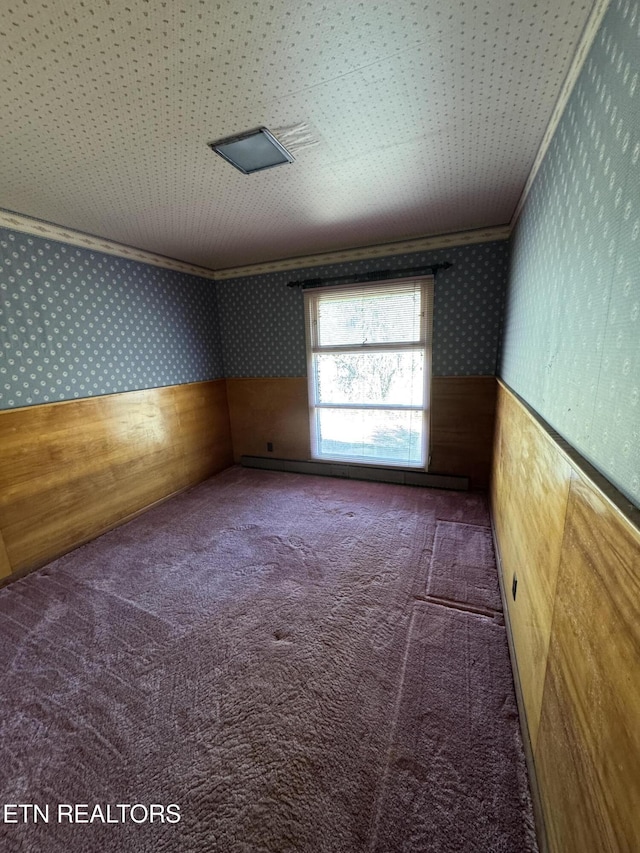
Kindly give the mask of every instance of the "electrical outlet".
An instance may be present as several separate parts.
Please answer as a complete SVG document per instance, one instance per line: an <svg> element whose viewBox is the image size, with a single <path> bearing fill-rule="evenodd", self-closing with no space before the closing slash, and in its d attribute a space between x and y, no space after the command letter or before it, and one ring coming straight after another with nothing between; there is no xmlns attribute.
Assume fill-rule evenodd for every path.
<svg viewBox="0 0 640 853"><path fill-rule="evenodd" d="M273 443L271 442L267 442L267 451L269 452L273 452Z"/></svg>
<svg viewBox="0 0 640 853"><path fill-rule="evenodd" d="M517 588L518 582L517 577L514 573L513 577L512 586L512 596L514 601L516 600Z"/></svg>

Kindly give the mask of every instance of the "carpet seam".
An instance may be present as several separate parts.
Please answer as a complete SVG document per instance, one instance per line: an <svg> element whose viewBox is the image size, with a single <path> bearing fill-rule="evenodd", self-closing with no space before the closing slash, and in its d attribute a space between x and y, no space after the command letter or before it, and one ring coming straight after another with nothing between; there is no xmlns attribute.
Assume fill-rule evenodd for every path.
<svg viewBox="0 0 640 853"><path fill-rule="evenodd" d="M394 738L399 717L411 642L416 612L415 604L412 608L407 634L399 683L395 701L387 748L385 764L376 804L369 841L368 849L369 853L373 853L377 840L380 816L388 781Z"/></svg>
<svg viewBox="0 0 640 853"><path fill-rule="evenodd" d="M487 608L469 603L428 595L414 595L415 601L423 602L454 610L492 618L503 615L503 611L491 608Z"/></svg>

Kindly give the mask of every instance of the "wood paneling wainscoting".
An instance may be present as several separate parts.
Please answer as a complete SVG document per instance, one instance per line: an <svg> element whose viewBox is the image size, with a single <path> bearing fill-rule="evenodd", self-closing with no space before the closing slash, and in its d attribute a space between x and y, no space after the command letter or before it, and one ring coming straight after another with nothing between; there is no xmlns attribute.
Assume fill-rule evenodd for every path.
<svg viewBox="0 0 640 853"><path fill-rule="evenodd" d="M490 478L496 395L496 381L494 377L480 376L476 377L433 377L432 384L431 443L432 457L430 472L439 474L469 476L472 488L487 488ZM274 378L227 378L227 386L235 462L242 456L268 456L267 443L272 442L274 458L308 460L310 455L309 414L306 377L278 377Z"/></svg>
<svg viewBox="0 0 640 853"><path fill-rule="evenodd" d="M620 853L640 850L640 513L505 386L499 384L494 463L491 498L507 613L548 847L551 853ZM512 595L513 575L518 581L515 601Z"/></svg>
<svg viewBox="0 0 640 853"><path fill-rule="evenodd" d="M306 377L281 377L251 378L230 378L226 379L234 458L236 464L242 456L268 456L267 443L273 444L272 456L286 459L310 459L309 414Z"/></svg>
<svg viewBox="0 0 640 853"><path fill-rule="evenodd" d="M108 530L151 505L202 480L233 463L225 383L222 379L0 411L0 577L21 573L41 565Z"/></svg>
<svg viewBox="0 0 640 853"><path fill-rule="evenodd" d="M440 376L432 378L431 412L431 462L430 469L432 473L469 476L471 488L487 489L490 481L495 415L497 382L494 376L479 376L459 377Z"/></svg>

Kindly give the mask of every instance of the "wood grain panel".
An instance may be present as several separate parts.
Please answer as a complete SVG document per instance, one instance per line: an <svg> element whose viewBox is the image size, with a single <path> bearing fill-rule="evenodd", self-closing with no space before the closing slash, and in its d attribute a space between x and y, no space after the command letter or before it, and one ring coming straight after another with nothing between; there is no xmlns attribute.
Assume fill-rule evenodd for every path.
<svg viewBox="0 0 640 853"><path fill-rule="evenodd" d="M227 389L233 444L234 458L237 463L242 455L259 456L273 455L276 458L305 460L310 458L309 415L306 377L275 377L271 378L227 378ZM267 451L267 442L273 443L272 455Z"/></svg>
<svg viewBox="0 0 640 853"><path fill-rule="evenodd" d="M496 403L496 378L489 376L466 377L433 377L432 382L431 419L431 459L430 472L469 476L471 488L487 489L490 480Z"/></svg>
<svg viewBox="0 0 640 853"><path fill-rule="evenodd" d="M433 379L432 398L432 462L430 470L434 473L469 476L473 487L484 488L488 486L491 462L495 407L496 381L494 377L438 377ZM287 378L253 378L227 379L227 387L235 460L239 461L241 455L268 456L267 442L273 442L273 457L288 459L310 459L309 415L306 377Z"/></svg>
<svg viewBox="0 0 640 853"><path fill-rule="evenodd" d="M0 528L13 572L36 567L90 539L150 505L232 464L232 458L225 381L218 380L17 409L0 412Z"/></svg>
<svg viewBox="0 0 640 853"><path fill-rule="evenodd" d="M11 566L7 552L5 547L4 542L1 531L0 532L0 579L9 576L11 573Z"/></svg>
<svg viewBox="0 0 640 853"><path fill-rule="evenodd" d="M500 547L501 561L510 625L518 663L518 671L526 713L529 735L533 750L536 743L542 700L557 578L571 476L571 467L551 438L518 400L501 386L498 395L494 475L492 486L492 503L496 533ZM514 573L518 580L517 595L514 602L511 592Z"/></svg>
<svg viewBox="0 0 640 853"><path fill-rule="evenodd" d="M552 849L558 853L601 853L640 850L640 532L589 483L576 474L572 480L558 582L548 666L536 756L536 765L544 802L548 835Z"/></svg>
<svg viewBox="0 0 640 853"><path fill-rule="evenodd" d="M501 556L510 573L518 563L518 556L515 550L515 543L511 535L511 522L510 503L511 489L519 467L520 449L514 434L517 428L518 416L515 399L499 385L497 395L492 480L490 489L495 532L500 545ZM506 590L507 573L505 573L504 581Z"/></svg>
<svg viewBox="0 0 640 853"><path fill-rule="evenodd" d="M193 483L198 482L231 465L233 461L231 436L225 380L214 381L186 386L191 390L187 395L181 390L183 386L174 387L175 409L178 415L179 441L179 450L183 467L183 482L180 488L185 488Z"/></svg>

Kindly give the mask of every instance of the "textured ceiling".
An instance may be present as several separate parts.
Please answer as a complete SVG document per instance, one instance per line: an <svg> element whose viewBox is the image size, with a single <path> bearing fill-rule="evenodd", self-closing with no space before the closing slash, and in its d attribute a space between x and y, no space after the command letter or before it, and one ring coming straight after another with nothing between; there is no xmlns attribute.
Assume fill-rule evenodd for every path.
<svg viewBox="0 0 640 853"><path fill-rule="evenodd" d="M94 0L3 0L0 24L0 207L213 269L508 223L517 205L593 4L592 0L395 0L388 2L337 0ZM245 177L207 148L207 142L264 125L290 143L297 162Z"/></svg>

